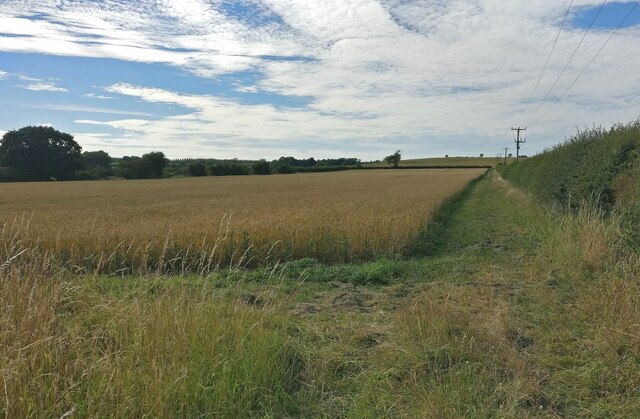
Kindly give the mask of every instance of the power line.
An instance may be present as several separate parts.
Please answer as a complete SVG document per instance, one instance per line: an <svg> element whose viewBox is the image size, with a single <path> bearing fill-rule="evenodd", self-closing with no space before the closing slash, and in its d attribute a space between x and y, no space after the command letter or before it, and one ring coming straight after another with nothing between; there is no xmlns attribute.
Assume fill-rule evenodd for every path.
<svg viewBox="0 0 640 419"><path fill-rule="evenodd" d="M535 120L534 124L538 122L545 116L553 109L575 84L581 77L596 59L612 38L615 35L628 19L633 12L640 3L640 0L637 0L633 6L625 16L619 24L596 53L582 70L572 83L569 86L552 104L542 115Z"/></svg>
<svg viewBox="0 0 640 419"><path fill-rule="evenodd" d="M560 73L551 87L547 92L543 99L538 104L538 105L531 116L532 119L537 113L540 109L542 105L547 99L565 72L587 35L590 31L604 7L608 0L604 0L591 22L589 26L583 35L580 41L576 47Z"/></svg>
<svg viewBox="0 0 640 419"><path fill-rule="evenodd" d="M533 90L526 104L524 109L520 115L518 121L517 125L528 110L531 103L536 92L538 88L542 78L547 68L551 57L555 49L557 42L562 31L564 27L568 16L573 4L574 0L571 0L566 12L563 20L559 30L556 36L551 49Z"/></svg>

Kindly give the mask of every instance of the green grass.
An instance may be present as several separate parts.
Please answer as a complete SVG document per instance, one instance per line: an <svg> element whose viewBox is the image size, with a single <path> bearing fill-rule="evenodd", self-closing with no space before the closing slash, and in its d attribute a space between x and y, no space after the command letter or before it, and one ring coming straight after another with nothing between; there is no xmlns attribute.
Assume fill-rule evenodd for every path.
<svg viewBox="0 0 640 419"><path fill-rule="evenodd" d="M81 278L53 270L47 275L24 277L24 270L0 270L0 293L3 315L0 327L1 410L6 417L74 415L78 416L239 417L262 416L309 417L314 416L347 417L532 417L634 417L640 415L640 271L636 256L625 252L615 220L604 220L586 209L573 215L545 208L492 173L471 184L468 190L443 205L410 259L382 259L362 264L325 265L311 258L255 270L234 269L219 271L207 277Z"/></svg>

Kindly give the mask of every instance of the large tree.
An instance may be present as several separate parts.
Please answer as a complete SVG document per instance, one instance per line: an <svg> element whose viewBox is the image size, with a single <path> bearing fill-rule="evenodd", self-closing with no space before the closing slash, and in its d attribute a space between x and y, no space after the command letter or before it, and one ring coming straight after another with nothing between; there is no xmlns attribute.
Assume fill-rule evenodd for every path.
<svg viewBox="0 0 640 419"><path fill-rule="evenodd" d="M28 126L23 128L5 133L0 142L0 164L9 168L13 176L18 179L27 180L72 179L76 170L82 167L81 147L74 139L72 135L58 131L51 127L39 126Z"/></svg>

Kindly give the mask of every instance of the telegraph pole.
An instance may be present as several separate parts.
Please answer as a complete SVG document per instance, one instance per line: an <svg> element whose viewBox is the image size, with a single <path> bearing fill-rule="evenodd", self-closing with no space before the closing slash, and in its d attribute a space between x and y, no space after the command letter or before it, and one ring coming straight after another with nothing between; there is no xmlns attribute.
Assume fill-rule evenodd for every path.
<svg viewBox="0 0 640 419"><path fill-rule="evenodd" d="M507 164L507 153L509 148L505 147L504 150L505 150L504 157L504 164Z"/></svg>
<svg viewBox="0 0 640 419"><path fill-rule="evenodd" d="M522 127L514 128L512 126L511 130L513 131L517 131L517 136L515 140L515 141L517 145L517 154L516 152L517 160L518 162L519 158L520 143L524 143L527 141L523 138L521 138L521 134L520 136L521 131L526 131L527 128L520 128Z"/></svg>

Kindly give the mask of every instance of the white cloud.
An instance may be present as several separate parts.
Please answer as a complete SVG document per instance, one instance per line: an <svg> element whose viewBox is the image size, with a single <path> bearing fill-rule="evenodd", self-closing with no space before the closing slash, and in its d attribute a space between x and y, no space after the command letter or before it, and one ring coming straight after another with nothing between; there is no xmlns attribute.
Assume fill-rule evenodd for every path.
<svg viewBox="0 0 640 419"><path fill-rule="evenodd" d="M157 144L182 148L185 156L201 150L205 153L266 152L259 147L270 147L274 154L283 150L318 154L360 147L373 153L385 148L412 147L414 156L452 148L447 154L489 152L510 141L509 127L518 121L562 20L568 1L531 0L526 2L506 2L502 0L239 0L235 4L258 18L230 15L219 0L164 0L89 2L6 0L0 4L0 26L9 37L0 37L0 51L25 52L88 57L105 57L131 61L168 64L207 78L248 70L257 71L261 78L232 88L244 94L264 93L308 99L308 105L294 109L275 104L249 105L233 99L204 94L188 95L163 89L121 83L105 88L108 93L130 96L149 103L180 105L182 113L156 120L127 119L96 122L122 131L121 139L134 138L138 146ZM563 101L538 124L530 127L530 140L538 150L572 133L573 127L634 119L640 106L640 30L636 27L620 31ZM537 96L546 92L584 32L569 28L562 33ZM599 30L591 32L558 86L558 94L568 86L609 35L610 31ZM107 113L146 117L150 115L137 112L70 106L64 110ZM599 0L574 0L574 6L599 6ZM535 118L525 114L521 124L530 124ZM33 20L27 16L37 13L48 18ZM113 97L90 94L94 99Z"/></svg>
<svg viewBox="0 0 640 419"><path fill-rule="evenodd" d="M75 105L71 104L67 105L55 104L43 104L41 105L27 105L30 107L37 109L54 110L61 111L91 113L113 114L118 115L145 116L153 116L152 114L145 112L134 111L109 108L96 107L80 105Z"/></svg>
<svg viewBox="0 0 640 419"><path fill-rule="evenodd" d="M13 76L20 80L29 83L13 86L20 88L33 91L44 91L64 93L68 92L69 90L65 88L58 86L57 79L49 79L45 80L40 78L36 78L24 75L25 74L18 74Z"/></svg>
<svg viewBox="0 0 640 419"><path fill-rule="evenodd" d="M24 85L20 85L16 86L24 89L35 91L40 91L59 92L61 93L68 92L68 89L60 87L53 83L49 82L35 82L37 83L32 83Z"/></svg>
<svg viewBox="0 0 640 419"><path fill-rule="evenodd" d="M7 77L8 75L8 73L0 70L0 80L1 80Z"/></svg>
<svg viewBox="0 0 640 419"><path fill-rule="evenodd" d="M255 93L259 91L257 87L258 86L236 86L235 89L235 91L242 93Z"/></svg>
<svg viewBox="0 0 640 419"><path fill-rule="evenodd" d="M114 99L114 97L92 93L89 93L84 95L86 97L95 99L108 100Z"/></svg>
<svg viewBox="0 0 640 419"><path fill-rule="evenodd" d="M101 133L79 133L75 135L79 135L93 138L107 138L111 137L111 134Z"/></svg>

